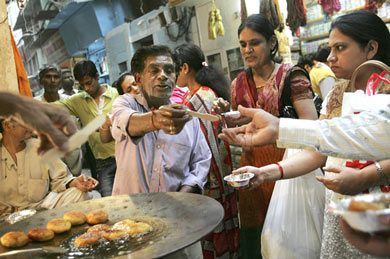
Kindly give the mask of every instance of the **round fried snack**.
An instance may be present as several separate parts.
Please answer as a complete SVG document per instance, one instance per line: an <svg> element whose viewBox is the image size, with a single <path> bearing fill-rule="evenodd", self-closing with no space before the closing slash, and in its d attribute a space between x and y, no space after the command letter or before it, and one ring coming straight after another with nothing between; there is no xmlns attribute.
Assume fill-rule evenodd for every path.
<svg viewBox="0 0 390 259"><path fill-rule="evenodd" d="M47 225L47 229L53 230L55 234L59 234L70 230L71 228L71 224L70 222L66 220L61 218L56 218L58 219L53 219L48 222Z"/></svg>
<svg viewBox="0 0 390 259"><path fill-rule="evenodd" d="M89 233L85 233L75 239L74 244L74 246L79 247L83 247L91 245L97 242L100 238L100 237L99 233L93 232Z"/></svg>
<svg viewBox="0 0 390 259"><path fill-rule="evenodd" d="M28 236L31 240L36 241L47 241L53 239L55 235L54 231L46 228L33 228L28 232Z"/></svg>
<svg viewBox="0 0 390 259"><path fill-rule="evenodd" d="M2 246L7 247L20 247L26 245L30 241L27 235L23 232L9 232L5 234L0 239Z"/></svg>
<svg viewBox="0 0 390 259"><path fill-rule="evenodd" d="M134 220L126 219L121 221L120 221L114 224L112 228L113 229L123 230L127 232L131 231L130 230L131 225L135 224L136 222Z"/></svg>
<svg viewBox="0 0 390 259"><path fill-rule="evenodd" d="M141 222L136 222L130 226L130 231L129 229L128 234L132 236L141 235L145 234L151 231L152 231L152 227L149 224Z"/></svg>
<svg viewBox="0 0 390 259"><path fill-rule="evenodd" d="M126 231L117 229L110 229L103 232L102 233L103 238L107 239L108 240L115 240L129 235L128 234Z"/></svg>
<svg viewBox="0 0 390 259"><path fill-rule="evenodd" d="M108 219L108 214L106 212L102 211L91 211L87 216L87 220L88 224L93 225L103 223L107 221Z"/></svg>
<svg viewBox="0 0 390 259"><path fill-rule="evenodd" d="M70 221L72 226L84 224L86 222L87 218L85 214L75 211L72 211L65 213L63 217L64 219Z"/></svg>
<svg viewBox="0 0 390 259"><path fill-rule="evenodd" d="M87 230L87 233L96 232L103 232L109 230L110 230L110 226L106 224L98 224L96 225L95 225L91 227Z"/></svg>

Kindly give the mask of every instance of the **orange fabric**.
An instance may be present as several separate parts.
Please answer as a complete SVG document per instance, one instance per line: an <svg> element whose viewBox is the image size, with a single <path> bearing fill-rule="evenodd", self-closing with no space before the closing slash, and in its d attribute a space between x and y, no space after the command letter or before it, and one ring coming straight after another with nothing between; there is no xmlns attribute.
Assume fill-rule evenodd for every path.
<svg viewBox="0 0 390 259"><path fill-rule="evenodd" d="M9 27L10 29L11 39L14 56L15 63L17 76L19 92L22 95L31 97L33 96L31 90L26 71L25 70L23 62L13 36L12 34L11 27Z"/></svg>

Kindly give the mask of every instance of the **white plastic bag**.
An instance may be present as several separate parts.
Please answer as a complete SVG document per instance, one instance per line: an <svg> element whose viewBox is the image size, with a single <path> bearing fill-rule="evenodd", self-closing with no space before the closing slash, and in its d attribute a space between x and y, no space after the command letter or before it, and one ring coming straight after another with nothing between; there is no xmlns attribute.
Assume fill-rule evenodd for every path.
<svg viewBox="0 0 390 259"><path fill-rule="evenodd" d="M271 199L264 224L261 237L261 250L263 259L312 259L319 258L320 253L325 200L325 189L322 183L318 182L314 177L323 175L319 168L310 173L300 177L276 182ZM299 149L286 149L284 159L302 150Z"/></svg>

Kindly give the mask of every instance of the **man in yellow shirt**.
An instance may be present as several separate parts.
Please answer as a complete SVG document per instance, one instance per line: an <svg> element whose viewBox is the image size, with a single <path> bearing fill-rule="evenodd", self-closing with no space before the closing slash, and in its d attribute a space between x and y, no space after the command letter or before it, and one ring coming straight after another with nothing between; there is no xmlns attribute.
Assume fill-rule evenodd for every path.
<svg viewBox="0 0 390 259"><path fill-rule="evenodd" d="M74 115L80 119L82 125L85 126L96 117L102 114L106 114L111 111L113 102L118 95L117 90L106 84L99 84L99 75L93 62L89 60L85 60L76 64L73 71L76 79L84 90L63 100L56 102L56 104L62 105L67 108L72 115ZM88 139L88 143L96 160L96 170L97 178L100 183L99 186L99 190L102 196L110 196L111 194L116 170L115 151L115 145L113 141L106 143L102 143L98 132L93 132Z"/></svg>
<svg viewBox="0 0 390 259"><path fill-rule="evenodd" d="M336 80L336 78L334 74L328 66L322 62L318 62L314 60L315 54L306 54L301 56L298 61L298 65L303 68L309 73L310 79L312 86L313 91L324 100L324 99L332 88Z"/></svg>

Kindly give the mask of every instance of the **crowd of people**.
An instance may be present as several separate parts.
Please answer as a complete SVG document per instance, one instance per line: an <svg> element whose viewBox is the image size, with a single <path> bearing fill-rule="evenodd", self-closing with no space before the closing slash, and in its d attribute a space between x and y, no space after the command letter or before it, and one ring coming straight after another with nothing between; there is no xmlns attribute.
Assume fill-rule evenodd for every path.
<svg viewBox="0 0 390 259"><path fill-rule="evenodd" d="M343 93L366 89L366 82L372 73L381 73L380 69L367 66L352 80L355 69L368 60L376 60L390 66L390 34L382 20L374 14L366 11L356 11L339 17L332 22L328 46L321 46L316 54L302 56L296 66L278 63L275 58L278 51L278 42L271 23L263 15L255 14L245 19L238 28L238 38L241 54L247 67L229 84L221 70L206 63L205 55L199 47L191 43L182 44L171 50L168 46L154 45L138 48L131 59L131 71L124 73L111 86L99 83L99 74L93 62L86 60L76 64L72 72L82 91L75 90L71 70L62 71L54 66L47 66L40 71L39 78L45 92L34 100L4 92L0 93L1 131L0 215L27 208L48 209L88 199L87 192L97 188L102 196L155 192L187 192L206 195L220 202L224 209L225 217L215 230L199 242L175 254L176 258L328 258L373 258L377 256L390 256L390 239L385 235L368 235L354 230L326 209L329 203L364 192L390 192L390 153L389 140L390 104L386 110L364 112L342 118ZM54 146L68 151L68 137L103 113L107 121L90 136L84 152L79 149L73 151L65 158L49 166L38 155ZM254 173L248 188L234 189L223 180L227 174ZM282 92L287 87L292 105L297 115L296 119L279 118L283 113ZM229 142L243 146L239 170L233 170L232 160ZM220 116L215 122L190 117L188 110ZM315 93L324 100L319 121L313 97ZM83 160L87 160L93 177L80 174ZM390 92L390 86L382 81L375 90L382 95ZM232 109L241 112L239 119L222 115ZM388 219L382 219L383 224L390 226ZM181 87L187 87L189 91L181 92ZM174 89L178 89L173 101L172 97ZM34 132L39 138L30 138ZM379 167L385 178L378 173ZM375 126L375 133L369 132Z"/></svg>

